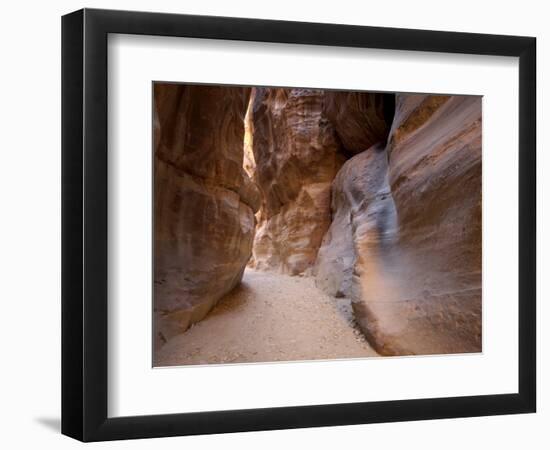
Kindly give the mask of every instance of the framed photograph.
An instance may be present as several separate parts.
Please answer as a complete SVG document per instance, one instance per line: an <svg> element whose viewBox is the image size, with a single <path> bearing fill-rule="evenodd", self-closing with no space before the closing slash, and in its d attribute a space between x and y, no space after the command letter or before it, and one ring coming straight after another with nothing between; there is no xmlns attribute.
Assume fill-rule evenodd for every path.
<svg viewBox="0 0 550 450"><path fill-rule="evenodd" d="M62 433L83 441L93 441L535 412L536 398L536 75L536 39L525 37L230 18L84 9L62 17Z"/></svg>

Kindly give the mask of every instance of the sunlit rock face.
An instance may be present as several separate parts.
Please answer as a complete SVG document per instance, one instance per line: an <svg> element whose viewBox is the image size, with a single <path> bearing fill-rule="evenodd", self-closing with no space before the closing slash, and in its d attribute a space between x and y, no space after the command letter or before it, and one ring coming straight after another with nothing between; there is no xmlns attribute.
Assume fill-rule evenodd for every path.
<svg viewBox="0 0 550 450"><path fill-rule="evenodd" d="M373 233L369 226L356 228L354 236L356 258L351 290L356 318L371 343L380 354L391 355L476 352L481 350L481 97L397 95L396 112L386 151L388 158L388 184L395 207L396 228L385 212L376 211L366 219L380 224Z"/></svg>
<svg viewBox="0 0 550 450"><path fill-rule="evenodd" d="M260 206L260 193L243 169L244 117L247 109L250 89L240 88L154 84L154 171L155 181L154 204L154 295L155 333L158 345L175 334L183 332L193 323L203 318L219 299L240 282L246 264L251 255L255 223L254 213Z"/></svg>
<svg viewBox="0 0 550 450"><path fill-rule="evenodd" d="M253 140L253 151L256 164L254 178L262 192L263 200L255 239L252 266L259 269L274 270L295 275L308 272L314 264L321 241L330 224L330 189L332 181L345 159L333 127L323 113L324 99L323 91L307 89L256 88L252 108Z"/></svg>
<svg viewBox="0 0 550 450"><path fill-rule="evenodd" d="M343 146L348 153L359 153L380 142L385 142L393 114L394 106L394 95L362 92L325 91L324 112L328 120L332 123Z"/></svg>

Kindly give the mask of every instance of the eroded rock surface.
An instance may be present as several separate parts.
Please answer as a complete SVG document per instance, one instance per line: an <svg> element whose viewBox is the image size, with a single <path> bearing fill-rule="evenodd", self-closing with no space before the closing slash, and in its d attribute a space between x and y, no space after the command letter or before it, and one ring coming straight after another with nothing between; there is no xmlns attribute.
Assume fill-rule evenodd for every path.
<svg viewBox="0 0 550 450"><path fill-rule="evenodd" d="M246 264L251 254L255 223L254 212L260 207L260 193L243 169L243 147L244 129L243 120L248 105L249 89L241 88L155 84L154 99L155 192L154 197L155 240L154 295L155 329L157 344L187 329L189 325L203 318L222 296L231 290L241 279Z"/></svg>
<svg viewBox="0 0 550 450"><path fill-rule="evenodd" d="M367 244L371 241L383 241L386 248L394 240L396 233L396 214L388 183L387 172L387 157L384 144L377 144L348 160L338 173L332 184L332 202L333 220L320 248L315 268L316 284L326 292L336 297L352 297L352 281L357 258L357 252L369 253L373 250Z"/></svg>
<svg viewBox="0 0 550 450"><path fill-rule="evenodd" d="M477 97L397 95L396 113L386 150L375 147L350 159L342 168L333 185L333 200L334 220L321 248L316 266L318 285L334 295L351 295L357 321L373 347L381 354L391 355L476 352L481 350L481 99Z"/></svg>
<svg viewBox="0 0 550 450"><path fill-rule="evenodd" d="M323 113L324 97L323 91L308 89L257 88L253 105L253 150L256 167L254 178L262 192L263 201L256 233L252 266L259 269L269 269L291 274L306 273L314 264L321 241L330 223L330 184L344 160L334 129Z"/></svg>
<svg viewBox="0 0 550 450"><path fill-rule="evenodd" d="M333 91L325 91L324 113L335 128L344 148L350 153L359 153L380 142L385 142L393 114L394 106L394 95L363 92Z"/></svg>

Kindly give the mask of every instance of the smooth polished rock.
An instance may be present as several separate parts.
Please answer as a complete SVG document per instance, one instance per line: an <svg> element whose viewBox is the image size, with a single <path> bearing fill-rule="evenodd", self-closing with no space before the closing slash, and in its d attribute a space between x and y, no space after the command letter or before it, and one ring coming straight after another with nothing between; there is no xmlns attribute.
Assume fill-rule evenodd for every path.
<svg viewBox="0 0 550 450"><path fill-rule="evenodd" d="M397 355L481 352L481 207L481 98L473 96L427 96L398 94L397 106L386 152L388 156L388 182L395 208L397 220L395 234L380 226L375 234L392 238L388 240L372 238L370 230L354 232L356 258L352 289L353 305L357 320L370 342L380 354Z"/></svg>
<svg viewBox="0 0 550 450"><path fill-rule="evenodd" d="M353 276L357 260L357 249L359 245L372 241L378 242L383 239L386 246L396 235L396 215L387 178L387 157L384 145L378 144L354 156L343 165L332 184L332 221L318 254L315 269L316 285L334 297L351 297ZM364 251L371 251L365 247Z"/></svg>
<svg viewBox="0 0 550 450"><path fill-rule="evenodd" d="M156 83L154 89L154 144L155 148L154 171L154 304L156 345L160 345L172 336L183 332L192 324L202 319L219 299L239 283L252 250L255 222L254 214L260 206L260 193L243 168L244 117L247 109L250 89L238 88Z"/></svg>

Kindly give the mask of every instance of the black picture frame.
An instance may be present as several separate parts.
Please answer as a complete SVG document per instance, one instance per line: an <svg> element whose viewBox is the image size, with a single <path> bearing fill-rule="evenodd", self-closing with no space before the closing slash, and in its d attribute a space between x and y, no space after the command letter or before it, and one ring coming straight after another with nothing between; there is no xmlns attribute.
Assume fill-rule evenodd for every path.
<svg viewBox="0 0 550 450"><path fill-rule="evenodd" d="M234 18L84 9L62 17L62 433L83 441L93 441L308 427L464 417L535 412L536 406L536 61L536 38L530 37L462 33ZM109 33L167 36L333 46L508 56L519 57L519 322L519 384L517 393L490 395L255 409L109 418L107 414L108 383L107 376L107 193L107 38Z"/></svg>

